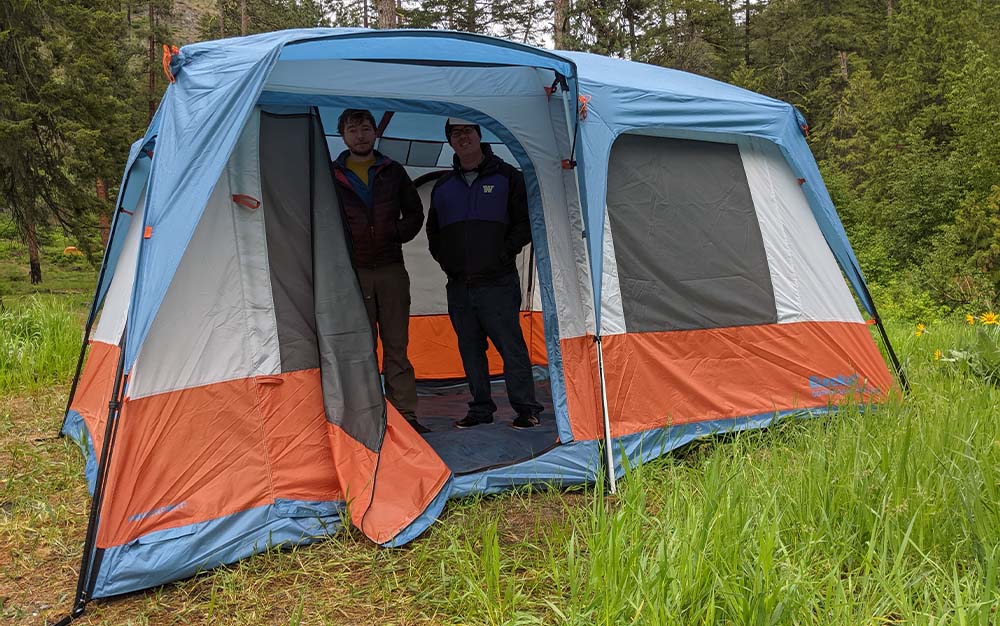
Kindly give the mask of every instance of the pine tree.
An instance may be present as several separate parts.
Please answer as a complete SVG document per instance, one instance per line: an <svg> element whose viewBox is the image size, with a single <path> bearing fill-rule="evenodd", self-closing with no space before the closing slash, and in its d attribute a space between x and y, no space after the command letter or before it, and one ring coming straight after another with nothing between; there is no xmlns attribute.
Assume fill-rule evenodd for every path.
<svg viewBox="0 0 1000 626"><path fill-rule="evenodd" d="M343 11L338 12L342 3L327 2L327 0L220 0L215 5L215 10L202 15L198 21L197 32L198 38L203 40L273 31L291 28L301 28L330 25L332 21L329 16L343 15ZM337 21L338 25L362 25L343 23Z"/></svg>
<svg viewBox="0 0 1000 626"><path fill-rule="evenodd" d="M51 224L57 224L77 239L81 248L90 252L95 246L97 215L110 213L110 208L98 197L96 181L116 180L135 127L135 116L130 107L135 77L128 71L137 50L131 46L126 15L117 2L50 0L27 2L1 0L0 11L4 21L0 42L0 143L0 210L10 212L29 249L31 283L43 280L38 237Z"/></svg>

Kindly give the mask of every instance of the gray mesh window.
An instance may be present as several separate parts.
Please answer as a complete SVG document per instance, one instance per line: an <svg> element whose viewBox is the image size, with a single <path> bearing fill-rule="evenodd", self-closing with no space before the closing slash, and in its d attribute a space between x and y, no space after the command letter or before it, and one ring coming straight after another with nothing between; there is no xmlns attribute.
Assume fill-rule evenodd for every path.
<svg viewBox="0 0 1000 626"><path fill-rule="evenodd" d="M436 167L442 150L443 144L439 142L412 141L408 157L407 165L419 167Z"/></svg>
<svg viewBox="0 0 1000 626"><path fill-rule="evenodd" d="M627 331L648 332L776 323L777 317L772 286L760 230L738 148L736 145L625 134L618 138L612 148L609 165L607 202Z"/></svg>
<svg viewBox="0 0 1000 626"><path fill-rule="evenodd" d="M406 140L393 139L387 138L381 138L378 143L378 149L382 154L399 163L406 164L408 155L410 142Z"/></svg>

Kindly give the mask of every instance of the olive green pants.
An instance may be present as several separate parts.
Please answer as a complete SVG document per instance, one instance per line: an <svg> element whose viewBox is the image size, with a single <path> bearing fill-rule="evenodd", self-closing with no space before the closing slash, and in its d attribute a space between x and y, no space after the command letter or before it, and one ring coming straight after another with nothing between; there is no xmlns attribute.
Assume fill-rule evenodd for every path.
<svg viewBox="0 0 1000 626"><path fill-rule="evenodd" d="M375 268L356 268L374 339L382 342L382 370L384 378L385 396L405 419L416 419L417 397L414 370L407 356L410 303L410 289L409 276L402 263Z"/></svg>

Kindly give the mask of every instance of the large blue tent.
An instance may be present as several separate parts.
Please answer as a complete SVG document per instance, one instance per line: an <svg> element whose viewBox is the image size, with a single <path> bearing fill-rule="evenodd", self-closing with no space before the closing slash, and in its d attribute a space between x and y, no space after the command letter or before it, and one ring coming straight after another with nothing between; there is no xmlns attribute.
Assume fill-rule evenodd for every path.
<svg viewBox="0 0 1000 626"><path fill-rule="evenodd" d="M308 542L336 531L347 518L384 546L409 542L434 522L449 498L533 483L568 484L598 480L710 433L763 427L780 415L825 411L840 403L877 401L890 391L892 380L849 289L872 316L875 312L864 278L805 139L805 119L790 105L731 85L669 69L577 52L553 51L457 31L314 29L276 32L184 46L169 59L170 85L149 128L130 152L116 209L113 236L88 324L101 316L63 431L84 445L94 501L75 610L80 613L88 600L154 586L248 556L271 545ZM332 121L344 107L371 109L385 123L381 146L417 175L448 167L442 120L452 115L472 121L525 174L534 245L521 270L526 286L525 320L537 315L540 356L536 363L550 400L550 431L519 455L488 458L502 446L485 440L472 446L443 431L420 437L381 398L377 362L344 244L329 173L330 147L338 145ZM415 280L428 279L420 329L447 318L435 299L436 269L415 245L406 262Z"/></svg>

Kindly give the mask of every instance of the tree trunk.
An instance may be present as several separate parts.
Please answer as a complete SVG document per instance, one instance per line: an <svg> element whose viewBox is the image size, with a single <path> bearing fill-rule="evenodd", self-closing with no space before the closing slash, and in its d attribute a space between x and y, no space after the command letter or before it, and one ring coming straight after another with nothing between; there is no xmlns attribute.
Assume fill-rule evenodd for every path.
<svg viewBox="0 0 1000 626"><path fill-rule="evenodd" d="M148 121L151 121L156 112L156 60L155 37L155 17L154 2L150 0L148 4L149 33L148 40L148 104L149 108L148 115Z"/></svg>
<svg viewBox="0 0 1000 626"><path fill-rule="evenodd" d="M553 42L556 49L566 49L566 34L567 6L568 0L553 0Z"/></svg>
<svg viewBox="0 0 1000 626"><path fill-rule="evenodd" d="M750 0L745 0L744 7L744 18L745 22L744 27L744 36L745 40L744 44L745 52L745 63L747 67L750 67L751 58L750 57L750 46L751 42L750 33L750 19L751 15Z"/></svg>
<svg viewBox="0 0 1000 626"><path fill-rule="evenodd" d="M377 28L382 29L392 29L398 27L398 21L396 0L376 0L377 22Z"/></svg>
<svg viewBox="0 0 1000 626"><path fill-rule="evenodd" d="M477 21L475 0L467 0L466 7L466 12L463 29L468 32L476 32L476 23Z"/></svg>
<svg viewBox="0 0 1000 626"><path fill-rule="evenodd" d="M42 276L40 256L36 228L34 222L29 220L25 225L26 240L29 256L29 277L32 285L36 285L42 282Z"/></svg>
<svg viewBox="0 0 1000 626"><path fill-rule="evenodd" d="M887 15L888 17L892 17L894 13L894 11L893 0L887 0Z"/></svg>
<svg viewBox="0 0 1000 626"><path fill-rule="evenodd" d="M626 0L625 6L626 10L626 16L629 38L629 60L636 60L637 54L637 41L635 25L636 19L634 3L629 0Z"/></svg>
<svg viewBox="0 0 1000 626"><path fill-rule="evenodd" d="M240 0L241 22L241 35L244 36L247 34L248 24L248 17L246 9L246 0Z"/></svg>
<svg viewBox="0 0 1000 626"><path fill-rule="evenodd" d="M838 55L841 71L841 73L845 80L849 78L848 61L847 51L839 50Z"/></svg>
<svg viewBox="0 0 1000 626"><path fill-rule="evenodd" d="M220 38L225 38L225 0L219 0L218 4L219 6L219 34Z"/></svg>
<svg viewBox="0 0 1000 626"><path fill-rule="evenodd" d="M106 248L110 234L110 222L107 211L102 211L99 221L99 227L102 244ZM98 177L96 181L96 191L98 198L103 204L107 204L107 193L106 186L102 178Z"/></svg>

